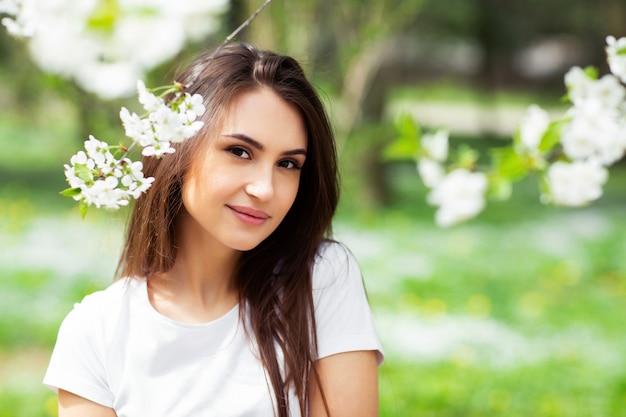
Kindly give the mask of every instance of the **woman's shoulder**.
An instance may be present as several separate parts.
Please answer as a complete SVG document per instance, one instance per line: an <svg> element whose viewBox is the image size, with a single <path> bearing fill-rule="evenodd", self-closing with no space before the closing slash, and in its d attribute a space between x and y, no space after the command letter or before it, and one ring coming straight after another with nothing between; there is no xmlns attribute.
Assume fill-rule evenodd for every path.
<svg viewBox="0 0 626 417"><path fill-rule="evenodd" d="M340 242L333 240L324 240L320 245L318 249L316 260L317 263L322 262L330 262L345 261L349 260L354 257L353 255L346 245Z"/></svg>
<svg viewBox="0 0 626 417"><path fill-rule="evenodd" d="M378 361L382 362L383 357L381 345L377 335L362 276L361 270L355 257L345 245L339 242L329 241L320 246L312 278L316 328L317 334L317 359L322 358L339 353L366 350L372 350L377 351Z"/></svg>
<svg viewBox="0 0 626 417"><path fill-rule="evenodd" d="M131 298L140 291L143 281L136 279L123 278L118 280L111 284L106 288L87 295L79 302L75 304L73 309L65 319L81 322L94 324L109 319L113 319L124 310L124 306L128 304Z"/></svg>
<svg viewBox="0 0 626 417"><path fill-rule="evenodd" d="M358 277L359 281L361 278L361 272L357 260L347 246L340 242L327 240L323 242L320 246L316 257L313 272L313 283L314 289L331 285L336 284L346 279Z"/></svg>
<svg viewBox="0 0 626 417"><path fill-rule="evenodd" d="M105 288L86 295L78 305L93 307L101 307L104 305L108 305L122 301L137 292L145 281L132 278L122 278L115 281Z"/></svg>

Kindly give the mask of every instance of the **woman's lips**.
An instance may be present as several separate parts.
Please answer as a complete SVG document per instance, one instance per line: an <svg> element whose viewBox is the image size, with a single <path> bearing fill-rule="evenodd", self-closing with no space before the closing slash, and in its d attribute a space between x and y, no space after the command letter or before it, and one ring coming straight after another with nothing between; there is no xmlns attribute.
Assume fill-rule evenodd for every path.
<svg viewBox="0 0 626 417"><path fill-rule="evenodd" d="M270 217L269 215L262 211L254 209L249 207L241 206L233 206L227 205L227 206L239 220L246 224L250 225L254 225L258 226L266 222Z"/></svg>

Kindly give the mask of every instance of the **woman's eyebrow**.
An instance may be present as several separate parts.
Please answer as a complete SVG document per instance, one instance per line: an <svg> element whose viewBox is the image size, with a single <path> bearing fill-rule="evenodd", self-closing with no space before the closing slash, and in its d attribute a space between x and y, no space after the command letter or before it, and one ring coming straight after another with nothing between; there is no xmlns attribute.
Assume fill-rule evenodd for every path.
<svg viewBox="0 0 626 417"><path fill-rule="evenodd" d="M248 136L244 134L240 133L232 133L230 134L223 134L222 136L226 137L230 137L238 139L247 143L251 146L263 152L265 149L264 145ZM302 155L306 156L307 154L306 150L302 148L290 150L281 153L281 155L289 156L296 155Z"/></svg>
<svg viewBox="0 0 626 417"><path fill-rule="evenodd" d="M235 138L243 141L247 143L251 146L261 151L265 150L265 148L262 144L248 136L244 134L238 133L234 133L230 134L225 134L221 136Z"/></svg>

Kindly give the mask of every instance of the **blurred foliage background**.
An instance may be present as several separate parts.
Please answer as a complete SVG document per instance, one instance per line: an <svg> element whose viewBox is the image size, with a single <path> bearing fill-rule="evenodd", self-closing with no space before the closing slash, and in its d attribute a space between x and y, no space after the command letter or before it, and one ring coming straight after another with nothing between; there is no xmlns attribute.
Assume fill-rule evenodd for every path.
<svg viewBox="0 0 626 417"><path fill-rule="evenodd" d="M452 132L452 144L469 143L480 150L507 144L527 104L537 103L559 112L564 91L562 76L573 65L595 65L605 74L604 36L626 36L626 4L621 0L531 0L523 2L511 0L305 0L294 2L275 0L239 38L297 57L322 93L332 115L341 152L344 190L336 225L337 238L346 242L359 257L388 358L381 369L381 416L626 416L626 337L623 332L626 315L626 216L626 168L623 161L613 169L603 197L588 209L557 209L541 206L533 179L517 184L511 202L491 204L476 221L450 230L436 229L413 163L385 162L381 150L395 138L394 118L399 112L410 111L426 127L448 127ZM102 213L92 210L82 222L73 201L57 195L65 186L62 167L90 133L115 142L123 133L117 117L120 105L132 106L128 100L105 102L80 90L72 82L41 72L30 60L24 44L0 32L0 342L0 416L56 416L56 396L40 384L62 317L86 294L106 286L112 280L126 213ZM147 85L167 83L176 67L218 43L259 5L261 1L233 0L220 33L186 47L176 59L150 72Z"/></svg>

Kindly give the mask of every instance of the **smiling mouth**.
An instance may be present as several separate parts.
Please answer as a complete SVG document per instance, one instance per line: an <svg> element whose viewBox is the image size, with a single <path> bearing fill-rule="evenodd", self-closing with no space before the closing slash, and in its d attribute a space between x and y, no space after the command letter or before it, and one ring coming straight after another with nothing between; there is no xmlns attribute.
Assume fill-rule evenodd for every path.
<svg viewBox="0 0 626 417"><path fill-rule="evenodd" d="M248 225L253 225L257 226L263 224L271 217L263 211L256 210L248 207L240 206L231 206L227 205L237 219Z"/></svg>

